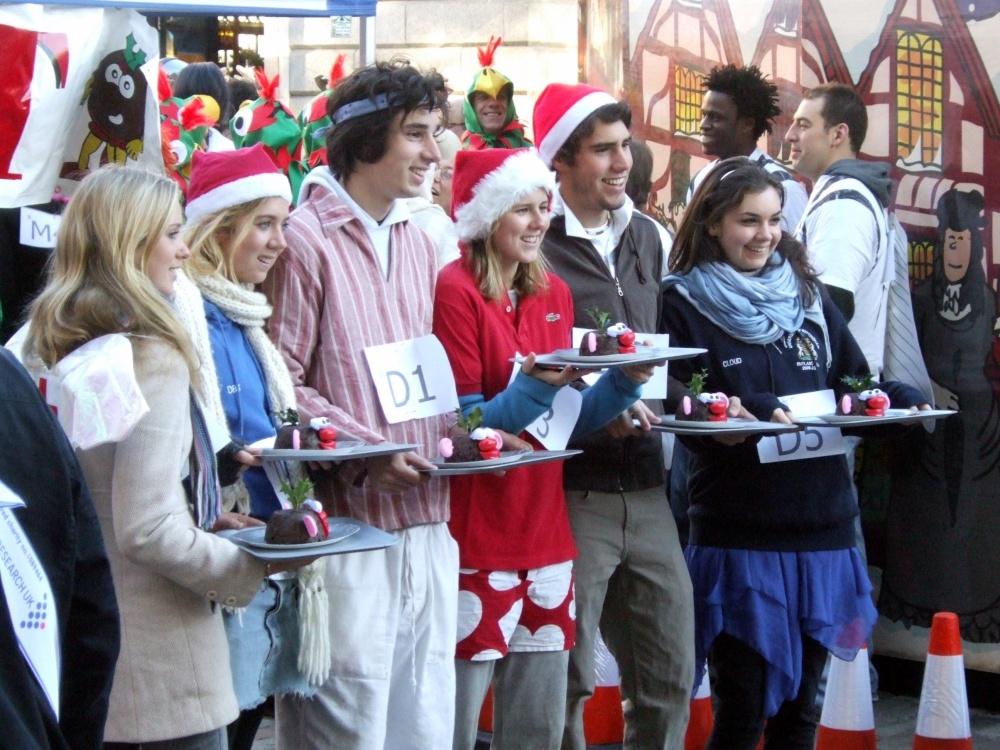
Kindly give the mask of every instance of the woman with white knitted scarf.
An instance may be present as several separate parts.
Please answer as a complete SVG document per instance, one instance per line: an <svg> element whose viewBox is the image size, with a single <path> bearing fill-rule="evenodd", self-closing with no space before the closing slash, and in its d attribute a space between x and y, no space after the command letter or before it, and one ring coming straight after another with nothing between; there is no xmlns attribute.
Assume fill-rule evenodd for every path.
<svg viewBox="0 0 1000 750"><path fill-rule="evenodd" d="M227 426L235 445L254 442L276 434L276 414L295 407L293 386L286 365L264 330L272 309L263 295L255 290L286 246L283 229L289 213L291 193L287 178L277 169L261 146L229 152L195 154L187 198L185 235L191 253L185 276L178 274L174 305L189 331L202 368L204 410L208 418ZM292 578L264 581L261 591L245 611L229 613L226 618L234 683L242 714L230 728L230 748L250 747L262 715L263 701L274 692L308 693L327 676L330 660L326 621L327 606L321 559ZM223 505L265 522L280 505L278 495L260 465L245 467L223 491Z"/></svg>

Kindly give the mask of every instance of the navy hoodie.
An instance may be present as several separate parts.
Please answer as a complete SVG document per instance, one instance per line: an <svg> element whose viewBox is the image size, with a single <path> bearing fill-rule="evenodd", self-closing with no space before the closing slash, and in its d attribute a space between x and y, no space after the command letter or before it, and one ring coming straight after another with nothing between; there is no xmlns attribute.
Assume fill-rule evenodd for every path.
<svg viewBox="0 0 1000 750"><path fill-rule="evenodd" d="M727 548L784 551L817 551L855 547L853 520L858 511L844 455L765 464L760 463L755 439L730 447L709 438L680 438L692 453L689 476L691 544ZM806 319L800 329L766 345L750 344L734 338L706 318L673 288L664 292L660 331L670 333L672 346L708 348L707 354L670 363L671 376L688 383L692 374L707 369L706 389L740 397L745 408L761 420L769 420L775 408L783 407L782 396L833 388L838 398L849 390L840 379L845 376L859 377L868 374L867 362L837 308L823 289L822 302L832 350L832 366L828 369L823 332L817 324ZM927 402L913 387L886 381L878 386L887 392L894 407L906 407Z"/></svg>
<svg viewBox="0 0 1000 750"><path fill-rule="evenodd" d="M249 443L276 435L276 430L270 414L271 410L267 395L263 371L243 329L224 315L218 306L205 299L204 307L213 357L216 368L222 404L230 434ZM252 467L241 474L251 498L251 515L265 520L281 506L276 495L262 468Z"/></svg>

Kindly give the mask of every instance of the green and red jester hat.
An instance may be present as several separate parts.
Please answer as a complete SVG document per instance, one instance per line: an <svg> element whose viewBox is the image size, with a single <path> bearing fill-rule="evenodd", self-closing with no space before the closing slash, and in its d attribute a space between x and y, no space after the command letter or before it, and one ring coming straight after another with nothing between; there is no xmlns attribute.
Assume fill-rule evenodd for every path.
<svg viewBox="0 0 1000 750"><path fill-rule="evenodd" d="M167 174L175 180L185 195L190 178L191 161L195 150L204 150L203 146L209 128L215 125L218 118L218 105L211 96L192 96L185 100L173 96L167 74L161 68L158 84L158 91L160 102L160 127L164 164Z"/></svg>
<svg viewBox="0 0 1000 750"><path fill-rule="evenodd" d="M298 121L303 133L303 161L306 172L318 166L326 165L326 135L332 123L327 113L327 102L336 84L345 77L344 68L346 54L338 54L331 70L327 88L310 101L299 114Z"/></svg>
<svg viewBox="0 0 1000 750"><path fill-rule="evenodd" d="M262 144L277 166L291 181L293 197L297 200L298 192L305 174L302 163L302 130L294 114L277 97L276 93L280 78L277 74L273 79L268 79L264 71L258 68L255 72L258 82L260 95L255 101L245 104L230 120L230 134L237 148L248 147L258 143Z"/></svg>
<svg viewBox="0 0 1000 750"><path fill-rule="evenodd" d="M489 148L504 148L511 149L529 147L532 143L525 138L524 129L518 119L513 99L513 84L511 80L492 67L495 52L502 42L502 38L491 36L490 41L485 49L478 47L478 57L481 68L476 74L466 96L464 111L466 132L462 136L463 145L474 150ZM500 133L495 135L484 132L472 104L472 97L477 91L495 99L504 93L508 100L508 107L504 125Z"/></svg>

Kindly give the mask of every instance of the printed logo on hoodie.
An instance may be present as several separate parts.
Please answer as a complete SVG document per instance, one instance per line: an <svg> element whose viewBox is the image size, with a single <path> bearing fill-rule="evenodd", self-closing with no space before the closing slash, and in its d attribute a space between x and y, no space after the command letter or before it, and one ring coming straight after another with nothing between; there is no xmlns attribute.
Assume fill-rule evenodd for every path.
<svg viewBox="0 0 1000 750"><path fill-rule="evenodd" d="M818 370L819 353L821 348L818 339L805 329L800 329L794 332L786 334L783 338L783 343L786 348L795 350L797 357L796 366L803 371L814 371Z"/></svg>

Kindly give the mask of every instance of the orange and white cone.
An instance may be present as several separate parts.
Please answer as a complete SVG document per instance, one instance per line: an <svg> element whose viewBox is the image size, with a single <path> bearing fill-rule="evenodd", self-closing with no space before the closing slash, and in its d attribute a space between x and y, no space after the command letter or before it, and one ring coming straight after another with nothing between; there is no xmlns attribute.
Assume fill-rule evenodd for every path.
<svg viewBox="0 0 1000 750"><path fill-rule="evenodd" d="M624 735L624 721L621 695L619 686L620 675L617 663L598 632L595 639L595 692L585 703L583 716L585 740L588 746L622 743Z"/></svg>
<svg viewBox="0 0 1000 750"><path fill-rule="evenodd" d="M685 738L684 750L704 750L713 729L714 723L708 673L707 668L694 698L690 701L690 716Z"/></svg>
<svg viewBox="0 0 1000 750"><path fill-rule="evenodd" d="M863 646L853 661L848 662L832 656L827 685L817 737L816 750L876 750L877 746L869 673L868 647Z"/></svg>
<svg viewBox="0 0 1000 750"><path fill-rule="evenodd" d="M928 653L921 692L913 750L972 750L971 731L958 619L954 613L943 612L935 614L932 624Z"/></svg>

